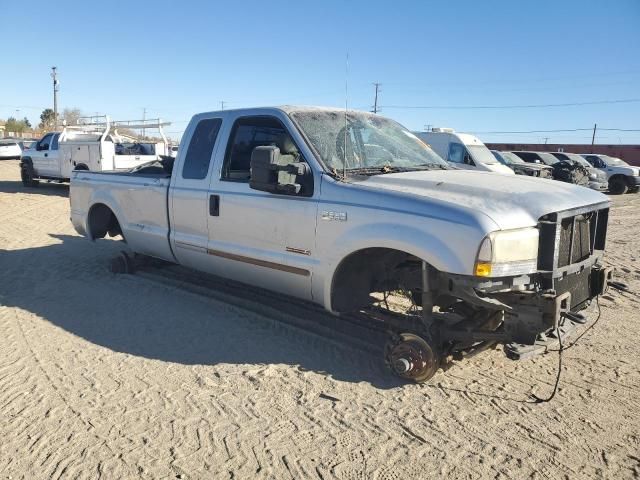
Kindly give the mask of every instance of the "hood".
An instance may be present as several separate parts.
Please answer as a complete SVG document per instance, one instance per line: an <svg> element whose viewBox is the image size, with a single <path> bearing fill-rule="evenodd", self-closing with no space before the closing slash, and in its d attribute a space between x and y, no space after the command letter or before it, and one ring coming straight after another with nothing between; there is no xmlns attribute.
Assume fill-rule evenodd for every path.
<svg viewBox="0 0 640 480"><path fill-rule="evenodd" d="M512 175L514 174L513 170L507 166L499 163L494 163L496 164L484 164L485 169L489 171L503 174Z"/></svg>
<svg viewBox="0 0 640 480"><path fill-rule="evenodd" d="M612 166L607 168L614 173L617 173L632 176L636 176L640 175L640 167L632 166Z"/></svg>
<svg viewBox="0 0 640 480"><path fill-rule="evenodd" d="M606 204L610 201L605 195L586 188L562 182L524 176L509 176L488 172L476 172L464 170L433 170L427 171L399 173L373 176L361 181L359 185L370 188L388 190L418 198L431 199L478 211L489 217L502 229L511 229L537 225L539 218L546 214L597 204Z"/></svg>

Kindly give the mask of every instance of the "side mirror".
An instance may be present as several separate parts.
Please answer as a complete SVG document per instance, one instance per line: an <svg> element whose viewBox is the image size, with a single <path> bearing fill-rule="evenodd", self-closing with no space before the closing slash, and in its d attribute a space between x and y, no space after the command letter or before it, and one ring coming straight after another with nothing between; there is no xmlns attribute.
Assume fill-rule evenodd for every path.
<svg viewBox="0 0 640 480"><path fill-rule="evenodd" d="M307 184L312 177L309 167L305 162L295 162L296 158L292 155L281 155L279 148L274 146L260 146L253 149L250 164L251 173L249 185L252 189L276 194L295 195L310 195L309 188Z"/></svg>
<svg viewBox="0 0 640 480"><path fill-rule="evenodd" d="M40 151L44 151L49 150L49 144L47 143L43 143L45 144L38 145L37 150Z"/></svg>

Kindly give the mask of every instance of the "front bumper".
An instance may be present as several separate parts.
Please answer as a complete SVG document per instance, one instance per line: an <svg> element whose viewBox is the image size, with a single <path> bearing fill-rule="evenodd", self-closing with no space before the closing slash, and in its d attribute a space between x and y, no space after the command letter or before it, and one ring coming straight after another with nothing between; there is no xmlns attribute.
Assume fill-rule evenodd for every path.
<svg viewBox="0 0 640 480"><path fill-rule="evenodd" d="M505 312L504 329L506 344L534 345L543 338L553 337L555 331L560 325L569 324L568 318L590 305L592 299L604 293L613 274L613 270L596 265L565 277L562 282L558 282L557 289L539 293L535 292L507 293L500 295L500 300L512 307L510 311Z"/></svg>
<svg viewBox="0 0 640 480"><path fill-rule="evenodd" d="M589 188L593 189L597 191L603 192L608 190L608 183L599 181L595 180L597 181L589 181L589 185L588 183Z"/></svg>

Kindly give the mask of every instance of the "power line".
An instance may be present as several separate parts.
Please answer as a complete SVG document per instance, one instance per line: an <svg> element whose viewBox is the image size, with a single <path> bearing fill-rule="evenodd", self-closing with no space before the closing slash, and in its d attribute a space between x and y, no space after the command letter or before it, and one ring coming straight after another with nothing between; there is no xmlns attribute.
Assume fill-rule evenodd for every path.
<svg viewBox="0 0 640 480"><path fill-rule="evenodd" d="M569 132L588 131L592 131L593 127L589 128L560 129L546 130L539 130L517 131L473 131L473 133L482 134L518 134L541 133L556 133ZM640 132L640 129L629 129L607 128L598 128L598 130L608 131L631 132Z"/></svg>
<svg viewBox="0 0 640 480"><path fill-rule="evenodd" d="M552 104L511 105L499 105L453 106L425 106L403 105L388 105L382 106L382 108L399 109L517 109L521 108L525 109L532 108L540 108L563 107L578 106L593 105L610 104L633 103L640 102L640 98L636 99L629 99L611 100L593 101L566 103Z"/></svg>

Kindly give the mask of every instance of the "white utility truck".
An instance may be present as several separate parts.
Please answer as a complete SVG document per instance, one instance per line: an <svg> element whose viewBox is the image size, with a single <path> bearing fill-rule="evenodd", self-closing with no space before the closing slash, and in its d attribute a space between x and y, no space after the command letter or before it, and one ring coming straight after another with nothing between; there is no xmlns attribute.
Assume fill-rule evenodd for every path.
<svg viewBox="0 0 640 480"><path fill-rule="evenodd" d="M131 252L157 258L315 303L346 321L356 314L393 332L384 357L397 375L420 382L429 379L447 357L464 356L502 343L509 358L522 358L545 350L586 318L579 312L605 290L612 270L602 264L610 201L601 193L566 183L530 177L454 169L407 129L392 120L370 113L318 107L286 106L209 112L195 115L186 129L176 160L168 158L125 172L73 171L70 191L71 219L76 231L92 240L121 235ZM402 291L407 306L399 312L385 299Z"/></svg>
<svg viewBox="0 0 640 480"><path fill-rule="evenodd" d="M444 159L457 168L485 171L490 171L510 175L516 174L511 168L499 162L487 147L476 137L472 135L463 133L458 133L450 128L433 128L428 132L414 132L419 138L425 142L439 155Z"/></svg>
<svg viewBox="0 0 640 480"><path fill-rule="evenodd" d="M103 171L108 170L127 170L147 162L158 159L160 155L168 155L168 144L162 127L170 124L159 119L136 121L121 121L111 122L108 116L102 117L81 117L77 125L63 127L62 132L50 132L43 136L34 146L22 155L20 165L23 184L31 187L36 186L40 180L68 181L73 170ZM117 129L158 129L162 142L139 141L129 136L120 134Z"/></svg>

